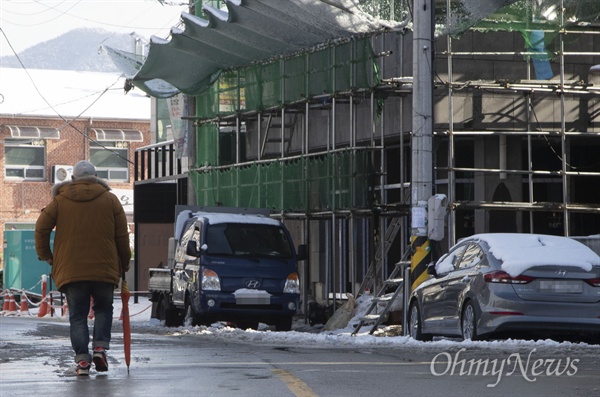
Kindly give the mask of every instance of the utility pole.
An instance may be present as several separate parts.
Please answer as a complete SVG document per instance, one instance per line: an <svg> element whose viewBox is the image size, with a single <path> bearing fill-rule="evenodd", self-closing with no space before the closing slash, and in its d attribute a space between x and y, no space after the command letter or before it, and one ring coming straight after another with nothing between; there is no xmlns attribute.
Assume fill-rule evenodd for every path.
<svg viewBox="0 0 600 397"><path fill-rule="evenodd" d="M428 238L427 219L427 202L433 191L433 153L433 87L434 15L433 0L414 0L413 19L414 24L413 35L413 85L412 106L413 110L411 143L412 149L411 206L411 245L412 251L410 275L410 281L411 291L419 284L427 278L426 266L430 261L430 242Z"/></svg>

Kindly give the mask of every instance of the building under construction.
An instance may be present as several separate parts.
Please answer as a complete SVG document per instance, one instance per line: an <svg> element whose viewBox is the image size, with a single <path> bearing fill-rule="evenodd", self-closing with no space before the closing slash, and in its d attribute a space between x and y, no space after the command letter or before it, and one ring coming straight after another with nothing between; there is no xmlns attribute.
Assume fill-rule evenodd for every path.
<svg viewBox="0 0 600 397"><path fill-rule="evenodd" d="M136 258L140 288L144 289L145 269L166 260L168 238L172 232L174 204L268 208L286 223L298 243L307 243L311 254L302 271L305 301L326 302L341 293L359 293L386 280L397 262L409 258L416 200L413 180L422 158L432 183L431 195L444 195L445 223L443 234L431 246L432 257L444 252L460 238L482 232L530 232L572 236L600 234L600 3L593 0L455 0L419 1L232 0L206 3L181 19L184 26L174 29L169 40L153 39L147 55L130 74L130 84L157 98L157 143L137 151L135 188ZM435 7L430 19L432 46L415 45L415 9L426 4ZM430 77L429 97L415 98L415 69ZM431 116L416 112L414 102L431 100ZM136 60L130 54L110 49L117 64ZM431 140L429 154L413 143L420 137ZM431 128L413 127L418 116L431 123ZM160 127L171 124L174 140L168 140ZM420 51L431 51L430 63L417 60ZM179 120L169 121L168 108Z"/></svg>

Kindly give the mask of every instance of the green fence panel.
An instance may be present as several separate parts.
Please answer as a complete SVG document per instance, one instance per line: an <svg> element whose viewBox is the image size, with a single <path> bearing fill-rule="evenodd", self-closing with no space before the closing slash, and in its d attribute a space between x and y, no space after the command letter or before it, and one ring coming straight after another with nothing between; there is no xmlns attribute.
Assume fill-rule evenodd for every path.
<svg viewBox="0 0 600 397"><path fill-rule="evenodd" d="M323 156L248 165L216 170L207 170L202 172L192 171L190 175L196 194L198 205L214 205L269 208L277 210L310 212L358 208L370 208L372 204L372 180L374 176L371 165L371 151L345 151Z"/></svg>
<svg viewBox="0 0 600 397"><path fill-rule="evenodd" d="M334 47L335 64L333 69L335 85L335 92L346 92L355 86L352 83L354 72L354 64L353 60L354 56L354 50L355 42L350 42Z"/></svg>
<svg viewBox="0 0 600 397"><path fill-rule="evenodd" d="M266 208L278 209L283 208L282 197L282 189L283 185L282 180L282 167L279 162L275 162L262 166L263 173L262 174L264 178L262 184L265 188L264 193L265 199L264 203Z"/></svg>
<svg viewBox="0 0 600 397"><path fill-rule="evenodd" d="M280 62L276 62L269 64L260 66L261 72L262 94L262 105L266 108L270 108L279 106L282 104L281 93L281 83Z"/></svg>
<svg viewBox="0 0 600 397"><path fill-rule="evenodd" d="M219 88L218 81L210 86L201 94L196 96L196 112L198 117L203 118L213 118L218 114L219 110L219 103L218 86Z"/></svg>
<svg viewBox="0 0 600 397"><path fill-rule="evenodd" d="M366 38L356 41L355 48L355 56L353 61L354 71L353 81L354 88L371 88L377 86L380 82L380 76L373 48L369 39Z"/></svg>
<svg viewBox="0 0 600 397"><path fill-rule="evenodd" d="M255 164L254 165L246 166L238 169L238 177L239 195L238 206L243 207L247 207L258 208L262 206L260 200L261 194L259 180L259 166Z"/></svg>
<svg viewBox="0 0 600 397"><path fill-rule="evenodd" d="M284 95L283 101L287 104L301 100L307 97L307 77L306 70L308 55L302 55L290 58L289 58L284 61L283 89Z"/></svg>
<svg viewBox="0 0 600 397"><path fill-rule="evenodd" d="M374 193L372 189L375 181L375 174L372 167L372 159L368 152L361 152L352 159L354 170L354 177L351 178L351 185L353 201L350 206L362 208L370 208L373 204Z"/></svg>
<svg viewBox="0 0 600 397"><path fill-rule="evenodd" d="M238 189L237 184L237 169L233 168L232 169L222 170L217 171L219 178L219 201L220 205L227 206L237 206L237 193Z"/></svg>
<svg viewBox="0 0 600 397"><path fill-rule="evenodd" d="M266 64L257 64L244 68L222 72L217 81L201 94L197 96L197 114L202 118L209 119L218 115L225 116L240 111L259 111L327 94L359 88L367 89L375 86L379 81L374 53L369 37L360 39L274 61Z"/></svg>
<svg viewBox="0 0 600 397"><path fill-rule="evenodd" d="M258 111L263 110L261 88L260 69L256 67L249 67L251 68L246 68L240 71L241 79L243 83L245 102L245 108Z"/></svg>
<svg viewBox="0 0 600 397"><path fill-rule="evenodd" d="M241 110L240 107L240 82L238 78L239 71L235 70L223 72L218 82L219 90L219 115L226 115L233 114Z"/></svg>
<svg viewBox="0 0 600 397"><path fill-rule="evenodd" d="M283 172L283 184L284 200L283 204L284 210L294 210L301 211L306 209L306 187L304 171L306 161L303 159L298 159L284 163Z"/></svg>
<svg viewBox="0 0 600 397"><path fill-rule="evenodd" d="M189 173L190 180L193 184L196 196L196 203L199 205L212 206L217 205L214 203L218 202L218 189L213 184L213 175L209 173L200 173L193 171Z"/></svg>
<svg viewBox="0 0 600 397"><path fill-rule="evenodd" d="M218 125L215 123L204 123L197 127L196 152L196 167L199 167L207 165L218 165L219 143L219 134Z"/></svg>
<svg viewBox="0 0 600 397"><path fill-rule="evenodd" d="M309 54L309 63L307 72L309 76L308 91L309 89L308 96L311 97L333 92L333 82L331 78L331 71L332 67L331 58L331 48L326 48Z"/></svg>

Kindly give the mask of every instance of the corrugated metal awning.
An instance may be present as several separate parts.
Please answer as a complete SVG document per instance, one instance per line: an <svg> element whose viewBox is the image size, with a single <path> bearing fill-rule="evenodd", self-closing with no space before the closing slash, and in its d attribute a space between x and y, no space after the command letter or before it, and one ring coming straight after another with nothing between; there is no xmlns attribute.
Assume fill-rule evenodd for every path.
<svg viewBox="0 0 600 397"><path fill-rule="evenodd" d="M127 76L129 82L152 96L166 98L181 92L191 95L196 95L217 78L220 70L243 66L255 62L268 60L280 55L292 54L327 42L401 27L396 23L374 18L360 9L358 0L224 0L228 11L218 10L207 5L202 8L208 16L208 20L182 12L183 30L173 27L170 41L152 36L148 56L145 60L133 54L105 47L112 60Z"/></svg>
<svg viewBox="0 0 600 397"><path fill-rule="evenodd" d="M6 127L10 130L11 138L30 139L60 139L60 132L58 129L50 127L24 126L19 126L7 125Z"/></svg>
<svg viewBox="0 0 600 397"><path fill-rule="evenodd" d="M143 142L143 137L142 132L137 130L109 129L99 129L95 128L90 130L96 135L95 141L115 141L138 142Z"/></svg>

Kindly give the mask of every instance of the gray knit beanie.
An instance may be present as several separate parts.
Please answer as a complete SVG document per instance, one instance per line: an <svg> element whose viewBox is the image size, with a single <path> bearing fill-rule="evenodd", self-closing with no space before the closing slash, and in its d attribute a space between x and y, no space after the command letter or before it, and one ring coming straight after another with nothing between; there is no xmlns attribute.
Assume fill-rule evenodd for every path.
<svg viewBox="0 0 600 397"><path fill-rule="evenodd" d="M73 179L79 179L87 177L96 176L96 170L93 164L88 161L84 160L77 162L73 168L73 174L72 172Z"/></svg>

